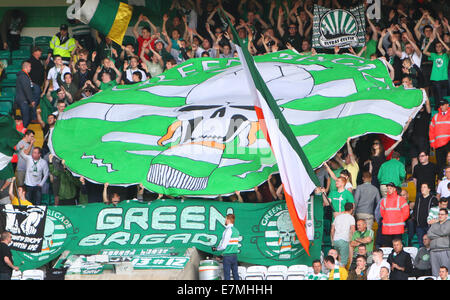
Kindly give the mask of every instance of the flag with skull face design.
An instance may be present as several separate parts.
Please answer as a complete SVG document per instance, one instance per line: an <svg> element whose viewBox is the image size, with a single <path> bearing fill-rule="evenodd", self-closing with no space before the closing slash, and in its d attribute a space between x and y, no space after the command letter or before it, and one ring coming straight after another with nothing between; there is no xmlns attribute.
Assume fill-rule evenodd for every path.
<svg viewBox="0 0 450 300"><path fill-rule="evenodd" d="M252 98L245 83L245 74L238 58L221 59L201 58L190 60L150 80L131 86L119 86L72 104L61 114L51 135L49 146L56 156L65 160L68 168L75 174L81 175L93 182L115 185L129 185L142 183L146 189L166 195L216 196L253 189L265 181L269 175L279 170L269 145L260 129ZM366 60L350 55L303 55L288 50L255 57L255 62L262 77L314 169L330 158L344 145L347 138L372 133L383 133L398 140L408 119L414 116L424 101L421 90L409 90L394 87L383 62Z"/></svg>
<svg viewBox="0 0 450 300"><path fill-rule="evenodd" d="M309 239L313 240L313 232L309 238L306 231L307 202L315 187L321 186L318 179L296 138L275 100L260 74L249 52L242 44L234 27L230 24L231 28L241 63L246 77L246 81L253 99L256 113L258 117L258 121L266 139L270 145L278 165L290 218L298 238L305 251L309 254Z"/></svg>

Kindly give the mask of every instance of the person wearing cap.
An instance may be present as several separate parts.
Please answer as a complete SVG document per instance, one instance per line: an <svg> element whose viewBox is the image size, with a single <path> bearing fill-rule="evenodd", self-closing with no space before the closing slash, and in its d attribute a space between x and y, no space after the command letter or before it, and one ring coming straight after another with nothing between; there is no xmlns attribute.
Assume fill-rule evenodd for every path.
<svg viewBox="0 0 450 300"><path fill-rule="evenodd" d="M431 207L427 218L427 222L430 226L431 225L438 222L439 220L439 211L441 208L445 208L448 209L448 199L450 198L440 198L438 202L438 206Z"/></svg>
<svg viewBox="0 0 450 300"><path fill-rule="evenodd" d="M70 61L72 51L76 48L76 43L75 39L70 37L68 33L68 28L67 24L62 24L58 33L53 36L50 42L50 47L53 51L52 56L59 55L62 57L64 64L68 65Z"/></svg>
<svg viewBox="0 0 450 300"><path fill-rule="evenodd" d="M172 44L171 40L168 36L167 33L163 32L162 34L165 38L165 41L161 38L155 41L154 48L155 51L161 56L165 66L167 62L168 61L174 57L169 53L171 52ZM166 44L167 41L167 46Z"/></svg>
<svg viewBox="0 0 450 300"><path fill-rule="evenodd" d="M397 192L396 186L393 182L389 182L391 183L386 184L387 188L387 196L382 199L380 203L380 212L382 219L382 224L383 246L388 247L392 247L392 241L397 238L401 238L401 237L404 232L405 222L408 218L410 213L408 203L407 205L406 199L398 195Z"/></svg>
<svg viewBox="0 0 450 300"><path fill-rule="evenodd" d="M406 176L406 172L404 164L400 160L400 152L394 151L392 155L392 159L389 160L383 163L380 168L378 174L378 179L380 183L380 189L382 197L386 197L387 193L387 189L386 184L392 182L397 186L401 186L402 183Z"/></svg>
<svg viewBox="0 0 450 300"><path fill-rule="evenodd" d="M438 113L434 115L431 121L429 130L430 146L435 149L437 165L440 172L444 167L447 155L450 150L450 123L449 102L450 96L446 96L439 101L439 106Z"/></svg>

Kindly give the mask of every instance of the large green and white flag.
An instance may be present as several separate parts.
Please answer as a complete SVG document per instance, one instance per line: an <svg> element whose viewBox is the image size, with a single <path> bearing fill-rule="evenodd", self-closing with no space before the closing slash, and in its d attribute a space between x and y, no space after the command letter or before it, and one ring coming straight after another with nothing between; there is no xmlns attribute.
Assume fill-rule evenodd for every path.
<svg viewBox="0 0 450 300"><path fill-rule="evenodd" d="M14 173L13 168L11 162L12 157L15 151L14 148L19 141L22 137L22 134L16 130L15 121L11 116L7 116L1 115L0 118L0 179L8 179L13 177Z"/></svg>
<svg viewBox="0 0 450 300"><path fill-rule="evenodd" d="M331 9L314 4L313 32L312 43L312 48L333 48L337 46L341 48L356 47L363 47L365 44L365 34L366 30L365 23L365 9L363 4L356 7L348 9Z"/></svg>
<svg viewBox="0 0 450 300"><path fill-rule="evenodd" d="M148 190L168 195L193 195L202 196L223 195L252 189L265 181L271 173L279 171L269 145L260 129L252 97L244 80L245 75L238 58L221 59L200 58L190 60L148 81L130 86L119 86L75 103L62 112L51 136L52 150L58 157L65 159L67 167L75 174L81 174L93 182L127 185L142 183ZM424 101L422 91L394 87L383 62L378 60L372 61L349 55L301 55L289 50L255 57L255 61L262 77L314 169L330 158L344 145L348 137L355 137L371 133L383 133L394 139L399 139L409 118L414 117Z"/></svg>

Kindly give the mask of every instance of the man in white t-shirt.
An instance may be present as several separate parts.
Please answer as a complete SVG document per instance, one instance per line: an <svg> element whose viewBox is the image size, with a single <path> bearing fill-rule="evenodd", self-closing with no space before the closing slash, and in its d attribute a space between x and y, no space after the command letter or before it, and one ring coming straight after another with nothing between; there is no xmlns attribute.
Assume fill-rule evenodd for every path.
<svg viewBox="0 0 450 300"><path fill-rule="evenodd" d="M134 83L133 76L134 72L140 72L142 76L141 77L141 81L143 81L147 80L147 73L142 70L138 68L139 62L137 57L131 57L130 60L130 66L127 68L126 68L127 64L124 64L124 69L126 69L125 75L124 82L127 84Z"/></svg>
<svg viewBox="0 0 450 300"><path fill-rule="evenodd" d="M390 266L387 262L387 261L383 259L383 251L380 249L375 249L372 255L373 263L368 270L367 276L367 280L380 280L380 269L383 267L387 267L390 271Z"/></svg>
<svg viewBox="0 0 450 300"><path fill-rule="evenodd" d="M344 207L345 211L341 214L337 216L334 220L331 227L331 238L333 242L334 247L338 250L341 256L341 266L346 266L348 262L349 256L349 248L351 239L355 231L355 220L352 215L353 209L353 203L346 203Z"/></svg>
<svg viewBox="0 0 450 300"><path fill-rule="evenodd" d="M450 188L449 190L448 185L450 182L450 166L447 166L445 169L445 178L441 180L437 188L437 196L436 194L437 199L440 199L441 197L446 198L450 196Z"/></svg>
<svg viewBox="0 0 450 300"><path fill-rule="evenodd" d="M202 57L203 52L208 52L209 56L210 57L214 58L218 57L218 53L217 53L216 49L215 49L211 47L211 43L206 37L202 42L202 47L198 47L195 52L195 57L197 58Z"/></svg>
<svg viewBox="0 0 450 300"><path fill-rule="evenodd" d="M61 81L65 82L64 81L64 74L68 73L72 73L69 67L64 64L62 59L60 55L55 55L53 61L54 59L55 66L50 69L48 73L47 78L45 82L43 91L41 95L41 99L44 96L45 92L49 86L50 83L50 79L52 82L52 86L55 91L59 89L59 85L57 81L58 76L60 76Z"/></svg>
<svg viewBox="0 0 450 300"><path fill-rule="evenodd" d="M408 41L405 45L405 51L402 51L400 56L399 54L399 56L402 60L406 58L409 58L413 64L418 65L416 66L420 68L422 59L422 53L420 49L416 46L414 42Z"/></svg>

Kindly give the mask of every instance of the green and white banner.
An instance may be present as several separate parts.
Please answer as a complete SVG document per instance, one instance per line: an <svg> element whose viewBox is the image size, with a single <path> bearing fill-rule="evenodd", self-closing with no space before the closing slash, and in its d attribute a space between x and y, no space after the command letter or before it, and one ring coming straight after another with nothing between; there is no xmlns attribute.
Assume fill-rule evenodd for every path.
<svg viewBox="0 0 450 300"><path fill-rule="evenodd" d="M7 115L0 115L0 179L9 179L14 177L14 172L13 167L11 161L15 150L14 148L18 142L19 142L23 135L16 130L16 125L14 120L11 116Z"/></svg>
<svg viewBox="0 0 450 300"><path fill-rule="evenodd" d="M198 200L159 200L147 203L135 201L123 201L117 207L100 204L91 204L86 206L48 207L44 233L43 250L39 253L13 252L15 264L19 266L21 270L37 268L57 258L65 251L70 251L70 255L107 255L110 262L124 261L127 257L134 261L135 268L168 268L181 267L187 259L181 259L187 249L193 247L209 253L212 246L218 246L224 229L225 218L228 213L234 213L236 217L235 225L240 231L238 261L254 264L275 265L308 264L320 256L322 241L322 222L323 216L322 197L311 198L309 215L310 225L315 227L315 235L310 247L311 257L307 255L296 237L285 202L259 203L233 203ZM169 260L179 256L179 260ZM95 264L99 261L91 261Z"/></svg>
<svg viewBox="0 0 450 300"><path fill-rule="evenodd" d="M365 10L364 5L349 9L331 9L316 5L314 7L313 32L313 48L333 48L337 46L341 48L356 47L363 47L365 44Z"/></svg>
<svg viewBox="0 0 450 300"><path fill-rule="evenodd" d="M137 270L160 269L184 269L191 258L183 253L174 252L174 248L154 248L156 249L128 250L102 250L99 254L91 255L70 254L64 259L60 258L55 266L56 269L67 268L67 275L95 275L103 273L104 270L111 269L122 264L128 264L127 268Z"/></svg>
<svg viewBox="0 0 450 300"><path fill-rule="evenodd" d="M66 161L66 166L75 174L82 175L90 181L115 185L143 184L146 189L166 195L216 196L252 189L267 180L268 176L278 170L272 151L261 130L254 107L253 99L245 82L243 69L238 58L222 59L201 58L190 60L148 81L130 86L117 86L71 105L60 116L51 137L52 152ZM349 55L302 55L289 50L255 57L257 68L314 169L330 158L344 145L348 137L355 137L370 133L383 133L398 140L409 118L414 117L424 101L422 91L394 87L383 62L378 60L372 61Z"/></svg>

